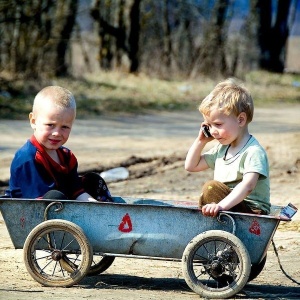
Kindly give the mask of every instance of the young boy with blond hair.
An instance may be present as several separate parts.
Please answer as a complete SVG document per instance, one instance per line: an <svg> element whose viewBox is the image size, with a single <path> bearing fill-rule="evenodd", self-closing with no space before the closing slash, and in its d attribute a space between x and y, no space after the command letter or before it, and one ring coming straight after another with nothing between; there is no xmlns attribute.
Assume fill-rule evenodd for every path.
<svg viewBox="0 0 300 300"><path fill-rule="evenodd" d="M6 194L13 198L26 198L33 199L37 198L64 199L74 199L82 201L111 201L110 193L104 181L98 174L92 173L88 174L80 178L77 171L78 163L76 158L72 151L63 146L68 140L76 115L76 103L73 94L67 89L57 86L48 86L41 90L35 97L32 110L29 115L30 124L33 130L33 134L29 140L17 151L11 165L11 174L9 184L9 189Z"/></svg>
<svg viewBox="0 0 300 300"><path fill-rule="evenodd" d="M269 170L268 160L266 152L256 139L249 133L248 124L252 121L254 110L253 100L249 92L234 79L229 79L220 82L202 102L199 107L204 119L197 137L188 151L185 162L185 169L190 172L199 172L210 168L214 170L214 180L207 182L203 185L200 197L199 204L203 214L207 216L216 216L220 210L228 210L248 213L263 214L268 214L270 210L270 193ZM219 141L215 146L206 152L202 153L205 146L213 140Z"/></svg>

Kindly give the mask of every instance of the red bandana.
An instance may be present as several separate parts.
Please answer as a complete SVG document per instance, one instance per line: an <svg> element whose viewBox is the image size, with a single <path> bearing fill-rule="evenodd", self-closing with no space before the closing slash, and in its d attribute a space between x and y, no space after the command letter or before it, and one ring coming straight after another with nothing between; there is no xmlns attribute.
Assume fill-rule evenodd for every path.
<svg viewBox="0 0 300 300"><path fill-rule="evenodd" d="M58 148L57 151L58 156L60 161L60 164L54 161L49 155L44 148L44 147L39 144L34 135L32 135L30 139L30 141L37 149L36 156L35 158L38 163L44 166L44 167L55 182L57 184L55 173L60 173L67 174L76 166L77 162L76 158L75 157L69 149L62 147Z"/></svg>

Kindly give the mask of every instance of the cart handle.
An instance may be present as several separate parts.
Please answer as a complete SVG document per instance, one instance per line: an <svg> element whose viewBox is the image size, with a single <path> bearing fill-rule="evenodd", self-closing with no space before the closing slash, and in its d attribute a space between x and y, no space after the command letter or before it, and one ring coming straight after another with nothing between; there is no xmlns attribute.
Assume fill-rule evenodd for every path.
<svg viewBox="0 0 300 300"><path fill-rule="evenodd" d="M51 202L46 208L44 212L44 221L47 221L48 219L48 212L50 208L54 205L55 205L58 207L53 211L57 212L61 211L64 207L62 203L63 202Z"/></svg>
<svg viewBox="0 0 300 300"><path fill-rule="evenodd" d="M236 225L234 219L228 214L221 212L220 212L217 217L217 220L221 223L226 223L226 221L222 220L221 221L222 216L228 217L232 224L232 234L235 235L236 229Z"/></svg>

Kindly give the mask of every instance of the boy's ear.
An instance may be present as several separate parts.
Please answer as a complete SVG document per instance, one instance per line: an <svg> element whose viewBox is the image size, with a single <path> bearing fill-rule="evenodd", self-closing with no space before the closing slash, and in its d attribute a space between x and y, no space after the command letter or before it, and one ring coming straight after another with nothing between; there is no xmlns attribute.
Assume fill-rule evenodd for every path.
<svg viewBox="0 0 300 300"><path fill-rule="evenodd" d="M245 112L243 112L239 114L238 118L238 122L239 126L244 126L247 122L247 116Z"/></svg>
<svg viewBox="0 0 300 300"><path fill-rule="evenodd" d="M30 112L29 114L29 118L30 124L33 130L34 129L36 128L36 123L34 122L36 122L33 112Z"/></svg>

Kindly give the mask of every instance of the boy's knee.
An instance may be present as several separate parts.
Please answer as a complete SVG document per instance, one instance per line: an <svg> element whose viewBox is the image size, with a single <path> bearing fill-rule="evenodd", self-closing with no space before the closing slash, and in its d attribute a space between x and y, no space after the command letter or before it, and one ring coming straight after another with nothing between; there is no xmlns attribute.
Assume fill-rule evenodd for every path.
<svg viewBox="0 0 300 300"><path fill-rule="evenodd" d="M205 205L213 202L217 203L219 202L227 196L231 191L224 183L214 180L210 180L203 185L199 201L199 206L201 207Z"/></svg>
<svg viewBox="0 0 300 300"><path fill-rule="evenodd" d="M92 172L85 174L82 178L83 186L85 191L93 197L94 199L105 202L113 202L110 192L105 181L99 174L94 172Z"/></svg>
<svg viewBox="0 0 300 300"><path fill-rule="evenodd" d="M51 190L47 192L43 197L43 199L49 199L62 200L66 200L68 199L66 195L63 193L57 190Z"/></svg>

